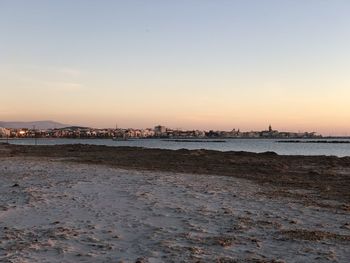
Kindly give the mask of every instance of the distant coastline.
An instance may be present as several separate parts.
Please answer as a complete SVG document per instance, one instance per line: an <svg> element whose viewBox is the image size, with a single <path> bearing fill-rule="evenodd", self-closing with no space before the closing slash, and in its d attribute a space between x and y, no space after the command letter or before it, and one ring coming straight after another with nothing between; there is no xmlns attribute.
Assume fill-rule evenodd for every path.
<svg viewBox="0 0 350 263"><path fill-rule="evenodd" d="M349 144L350 142L350 141L346 141L332 140L318 140L314 139L316 140L287 140L275 141L278 143L315 143L332 144Z"/></svg>
<svg viewBox="0 0 350 263"><path fill-rule="evenodd" d="M268 129L259 131L244 131L234 128L228 131L222 130L204 130L194 129L188 130L168 128L167 126L158 125L152 128L144 128L140 129L130 128L120 128L116 126L115 128L96 128L77 126L60 127L64 125L51 121L43 121L39 122L32 122L28 123L22 122L0 122L0 137L17 138L72 138L76 139L81 138L86 139L90 138L97 139L103 138L114 139L122 138L125 139L134 138L132 139L147 138L172 139L191 139L195 140L200 139L231 139L235 138L240 139L250 138L255 139L305 139L324 138L316 132L296 132L280 131L273 129L271 125L268 126Z"/></svg>

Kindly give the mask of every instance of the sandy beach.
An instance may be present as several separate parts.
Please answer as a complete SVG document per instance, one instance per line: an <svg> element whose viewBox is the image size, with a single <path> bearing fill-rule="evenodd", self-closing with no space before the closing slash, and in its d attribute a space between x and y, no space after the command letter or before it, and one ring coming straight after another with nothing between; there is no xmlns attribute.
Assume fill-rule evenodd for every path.
<svg viewBox="0 0 350 263"><path fill-rule="evenodd" d="M52 156L42 148L1 145L0 153L0 262L350 262L350 211L347 196L341 197L333 192L326 194L322 188L308 187L307 178L303 189L290 178L291 184L280 184L255 179L246 172L239 176L215 173L203 166L197 173L189 173L185 168L176 170L166 157L167 151L163 151L163 164L169 163L169 172L156 165L160 161L148 162L150 169L142 166L142 156L134 163L134 167L125 168L122 162L118 165L118 158L103 154L103 148L95 148L90 151L100 155L102 161L92 162L87 151L81 151L81 146L70 146L49 148ZM340 164L333 167L333 177L342 176L345 187L349 176L347 159L339 159ZM237 168L243 162L245 154L241 153L230 165ZM270 153L256 158L262 160L266 158L279 159ZM126 149L134 154L141 156L138 149ZM248 154L253 168L256 161L253 156ZM123 156L118 149L108 149L108 151L116 151L115 155ZM314 174L319 177L323 174L310 167ZM290 158L285 164L288 168L294 161ZM273 160L270 168L271 174L275 173ZM323 157L322 163L331 159ZM250 174L259 173L252 169ZM195 157L198 151L192 151ZM87 157L78 159L78 155Z"/></svg>

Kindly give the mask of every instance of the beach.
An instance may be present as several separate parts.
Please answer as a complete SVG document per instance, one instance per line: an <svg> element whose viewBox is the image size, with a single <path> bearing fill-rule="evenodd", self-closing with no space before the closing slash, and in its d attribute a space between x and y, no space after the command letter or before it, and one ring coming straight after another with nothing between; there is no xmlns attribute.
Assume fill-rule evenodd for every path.
<svg viewBox="0 0 350 263"><path fill-rule="evenodd" d="M350 158L319 156L280 156L271 152L260 154L240 152L220 152L201 150L169 150L81 145L47 146L0 145L0 253L0 262L350 262L350 200L349 196L350 176Z"/></svg>

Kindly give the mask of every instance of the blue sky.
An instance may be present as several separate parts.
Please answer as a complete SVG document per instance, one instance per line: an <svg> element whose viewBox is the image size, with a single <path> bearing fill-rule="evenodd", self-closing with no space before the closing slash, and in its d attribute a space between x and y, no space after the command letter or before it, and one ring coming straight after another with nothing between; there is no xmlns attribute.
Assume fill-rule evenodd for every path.
<svg viewBox="0 0 350 263"><path fill-rule="evenodd" d="M121 126L145 127L160 123L170 126L187 128L250 129L264 128L271 122L276 128L294 130L314 130L329 134L348 133L350 126L344 120L350 118L350 110L345 99L350 97L349 79L350 59L350 1L202 1L94 1L90 0L60 1L12 1L0 1L0 90L6 97L1 95L0 120L14 120L55 119L63 122L78 123L96 126L113 126L117 120Z"/></svg>

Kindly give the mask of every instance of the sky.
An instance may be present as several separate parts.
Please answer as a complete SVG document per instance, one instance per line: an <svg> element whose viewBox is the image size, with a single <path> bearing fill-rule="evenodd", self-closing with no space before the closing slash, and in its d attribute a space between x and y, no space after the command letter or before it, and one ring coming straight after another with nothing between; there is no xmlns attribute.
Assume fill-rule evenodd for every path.
<svg viewBox="0 0 350 263"><path fill-rule="evenodd" d="M161 124L169 127L186 129L255 130L266 129L270 123L274 129L286 131L314 131L327 135L350 135L350 1L346 0L183 0L130 0L126 1L94 0L0 0L0 121L56 120L63 123L99 127L126 127L145 128Z"/></svg>

